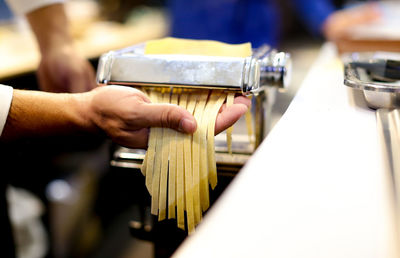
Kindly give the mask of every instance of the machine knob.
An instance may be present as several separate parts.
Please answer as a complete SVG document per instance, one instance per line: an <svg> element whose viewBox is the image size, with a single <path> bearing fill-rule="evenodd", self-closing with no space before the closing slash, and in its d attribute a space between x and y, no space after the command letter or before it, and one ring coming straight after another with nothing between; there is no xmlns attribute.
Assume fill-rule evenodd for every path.
<svg viewBox="0 0 400 258"><path fill-rule="evenodd" d="M283 52L277 52L276 50L272 50L260 60L260 87L277 87L281 89L286 89L290 83L291 77L292 64L290 54Z"/></svg>

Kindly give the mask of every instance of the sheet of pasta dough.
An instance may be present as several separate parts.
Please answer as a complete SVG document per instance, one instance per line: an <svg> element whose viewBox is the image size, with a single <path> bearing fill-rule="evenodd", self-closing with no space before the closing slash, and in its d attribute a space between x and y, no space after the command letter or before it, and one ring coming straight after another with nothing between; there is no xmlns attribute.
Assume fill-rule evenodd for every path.
<svg viewBox="0 0 400 258"><path fill-rule="evenodd" d="M216 56L239 57L247 57L252 55L251 43L235 44L228 44L216 41L206 40L197 40L181 39L169 37L163 39L148 41L145 48L145 54L174 54L193 55Z"/></svg>

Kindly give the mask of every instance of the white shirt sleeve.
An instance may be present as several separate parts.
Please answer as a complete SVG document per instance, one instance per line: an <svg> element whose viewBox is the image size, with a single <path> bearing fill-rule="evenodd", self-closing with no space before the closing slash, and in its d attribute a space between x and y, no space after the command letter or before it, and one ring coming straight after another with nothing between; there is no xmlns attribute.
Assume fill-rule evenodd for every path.
<svg viewBox="0 0 400 258"><path fill-rule="evenodd" d="M6 122L11 104L12 99L13 95L13 88L9 86L3 85L0 84L0 136L1 136L4 126Z"/></svg>
<svg viewBox="0 0 400 258"><path fill-rule="evenodd" d="M7 4L16 15L24 15L36 9L40 8L44 6L53 4L58 3L62 3L66 1L64 0L6 0Z"/></svg>

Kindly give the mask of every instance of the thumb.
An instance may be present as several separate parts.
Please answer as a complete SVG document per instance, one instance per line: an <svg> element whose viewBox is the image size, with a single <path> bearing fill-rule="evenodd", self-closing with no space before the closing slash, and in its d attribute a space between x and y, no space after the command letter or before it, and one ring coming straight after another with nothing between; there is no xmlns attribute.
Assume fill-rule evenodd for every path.
<svg viewBox="0 0 400 258"><path fill-rule="evenodd" d="M197 126L197 124L194 118L188 111L183 108L176 105L170 104L160 104L144 103L143 105L142 114L145 120L145 126L150 127L166 127L174 129L184 133L195 133Z"/></svg>

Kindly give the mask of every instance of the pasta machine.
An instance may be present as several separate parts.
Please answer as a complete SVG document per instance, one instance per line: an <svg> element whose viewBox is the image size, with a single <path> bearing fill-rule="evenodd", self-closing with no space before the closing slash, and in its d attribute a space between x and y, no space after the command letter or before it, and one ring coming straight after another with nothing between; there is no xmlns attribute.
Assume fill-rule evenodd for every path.
<svg viewBox="0 0 400 258"><path fill-rule="evenodd" d="M97 83L101 85L123 85L137 87L153 87L199 89L219 89L245 95L253 95L251 112L245 116L249 121L251 116L251 123L242 118L235 124L232 137L232 154L229 155L225 131L215 137L215 156L219 178L218 186L214 190L210 196L211 203L217 198L233 177L246 162L265 136L266 128L269 123L267 113L270 112L276 91L284 89L288 86L291 72L291 62L290 55L276 50L266 45L253 49L251 57L235 57L184 55L173 54L171 55L145 54L145 43L106 53L100 57L97 72ZM175 224L170 225L168 221L161 223L155 223L155 217L151 216L149 205L141 203L139 209L140 217L133 216L129 226L132 235L137 238L154 241L157 247L157 239L172 239L168 244L168 249L174 248L187 236L177 229ZM119 146L114 146L111 159L111 166L116 169L140 169L144 159L146 151L142 149L130 149ZM250 135L246 129L250 123L254 129ZM146 191L143 183L143 191ZM164 235L164 237L154 237Z"/></svg>
<svg viewBox="0 0 400 258"><path fill-rule="evenodd" d="M244 121L238 121L234 129L232 145L233 155L228 154L226 141L223 133L217 136L215 141L217 166L219 170L236 171L244 164L265 136L265 125L267 120L265 116L266 100L269 92L283 89L288 86L291 69L291 62L290 55L276 50L266 45L253 50L253 55L245 58L237 57L206 56L192 55L144 55L145 43L115 51L111 51L101 56L98 66L97 75L97 83L101 85L125 85L141 87L154 87L220 89L255 96L252 100L252 119L255 126L254 133L249 137L246 133ZM117 147L111 161L111 166L131 168L140 168L146 150Z"/></svg>

